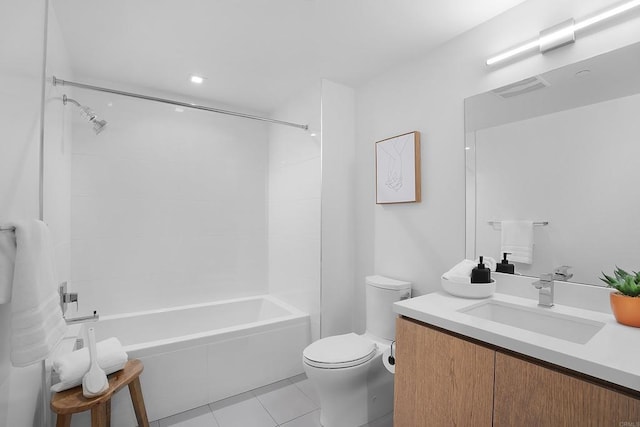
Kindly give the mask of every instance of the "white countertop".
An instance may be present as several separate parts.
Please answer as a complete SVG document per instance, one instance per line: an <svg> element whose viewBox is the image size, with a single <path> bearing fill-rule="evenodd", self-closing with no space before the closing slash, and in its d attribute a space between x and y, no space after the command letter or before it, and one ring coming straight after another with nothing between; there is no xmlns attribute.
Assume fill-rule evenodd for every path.
<svg viewBox="0 0 640 427"><path fill-rule="evenodd" d="M570 369L635 390L640 392L640 329L618 324L612 314L556 304L553 308L544 309L558 313L589 319L604 323L604 327L585 344L579 344L480 318L457 311L477 304L484 300L460 298L441 291L394 303L394 311L398 314L509 350ZM537 308L537 300L500 293L496 293L488 299Z"/></svg>

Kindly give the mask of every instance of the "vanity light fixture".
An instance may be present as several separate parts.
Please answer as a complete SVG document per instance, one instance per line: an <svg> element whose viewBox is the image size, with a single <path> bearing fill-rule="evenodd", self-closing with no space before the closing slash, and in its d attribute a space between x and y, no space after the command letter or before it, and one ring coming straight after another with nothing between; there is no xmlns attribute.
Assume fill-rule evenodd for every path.
<svg viewBox="0 0 640 427"><path fill-rule="evenodd" d="M200 76L194 75L192 75L190 79L192 83L197 84L202 84L204 80L204 78Z"/></svg>
<svg viewBox="0 0 640 427"><path fill-rule="evenodd" d="M550 28L540 31L538 37L522 43L516 46L486 60L486 66L494 65L535 49L542 53L575 42L575 33L591 26L595 24L627 12L640 5L640 0L631 0L618 5L609 9L587 18L577 21L570 19Z"/></svg>

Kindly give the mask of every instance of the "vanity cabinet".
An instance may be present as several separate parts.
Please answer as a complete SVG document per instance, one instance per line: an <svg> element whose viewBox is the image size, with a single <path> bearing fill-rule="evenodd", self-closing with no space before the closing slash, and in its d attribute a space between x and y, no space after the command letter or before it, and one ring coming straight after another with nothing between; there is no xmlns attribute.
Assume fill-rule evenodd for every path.
<svg viewBox="0 0 640 427"><path fill-rule="evenodd" d="M471 426L555 426L572 425L615 426L640 424L640 400L635 396L623 393L580 374L549 366L476 341L469 340L416 321L399 317L396 328L397 342L395 384L394 427L448 426L452 425Z"/></svg>
<svg viewBox="0 0 640 427"><path fill-rule="evenodd" d="M537 427L574 426L623 426L627 422L635 427L640 421L640 401L616 391L540 365L497 351L495 365L494 426L533 426Z"/></svg>
<svg viewBox="0 0 640 427"><path fill-rule="evenodd" d="M396 361L394 401L394 427L445 426L492 426L493 387L494 379L494 351L489 349L428 328L417 322L399 318L396 327Z"/></svg>

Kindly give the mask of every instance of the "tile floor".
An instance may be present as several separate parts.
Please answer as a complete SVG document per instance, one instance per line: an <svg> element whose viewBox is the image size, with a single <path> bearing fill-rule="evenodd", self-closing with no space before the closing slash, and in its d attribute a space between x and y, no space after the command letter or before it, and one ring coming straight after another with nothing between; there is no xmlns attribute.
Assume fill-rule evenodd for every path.
<svg viewBox="0 0 640 427"><path fill-rule="evenodd" d="M320 416L319 403L315 391L305 375L301 374L297 376L185 412L168 417L151 423L151 427L320 427ZM392 427L392 418L391 414L366 425L366 427Z"/></svg>

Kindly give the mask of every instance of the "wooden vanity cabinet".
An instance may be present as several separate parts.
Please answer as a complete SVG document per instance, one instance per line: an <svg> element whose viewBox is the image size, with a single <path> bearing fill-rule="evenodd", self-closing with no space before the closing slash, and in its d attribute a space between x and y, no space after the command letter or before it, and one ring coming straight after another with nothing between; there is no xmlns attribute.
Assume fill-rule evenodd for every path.
<svg viewBox="0 0 640 427"><path fill-rule="evenodd" d="M623 426L626 422L633 426L640 425L640 401L619 392L549 368L497 351L495 364L494 419L494 426L530 426L534 427L579 426Z"/></svg>
<svg viewBox="0 0 640 427"><path fill-rule="evenodd" d="M497 426L501 427L524 426L607 426L640 425L640 393L624 393L583 375L534 361L473 340L458 336L407 318L398 318L396 329L396 355L394 427L451 426Z"/></svg>
<svg viewBox="0 0 640 427"><path fill-rule="evenodd" d="M396 326L396 360L394 402L394 427L445 426L492 426L493 387L494 379L494 351L429 328L420 323L399 317Z"/></svg>

